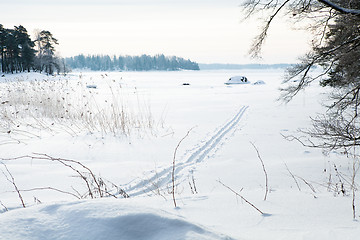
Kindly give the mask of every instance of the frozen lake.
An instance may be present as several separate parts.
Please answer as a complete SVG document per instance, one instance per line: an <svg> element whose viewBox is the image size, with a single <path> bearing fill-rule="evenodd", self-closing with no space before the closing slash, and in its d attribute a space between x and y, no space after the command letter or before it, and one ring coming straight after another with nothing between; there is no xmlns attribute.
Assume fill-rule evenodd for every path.
<svg viewBox="0 0 360 240"><path fill-rule="evenodd" d="M280 69L252 70L236 70L157 72L75 72L65 76L49 77L35 73L8 75L0 79L1 112L0 157L14 177L27 207L41 203L51 204L63 202L80 201L73 195L85 197L87 189L82 180L70 169L55 161L40 160L37 154L78 161L86 165L97 175L119 186L129 194L130 198L117 201L105 200L96 206L108 204L116 209L115 205L140 206L141 212L145 208L158 209L237 239L322 239L329 238L329 229L340 236L354 236L359 233L358 223L351 221L350 198L339 196L325 188L335 164L344 175L350 174L347 160L337 154L325 158L318 149L307 149L298 143L285 140L283 135L297 134L297 129L310 127L310 117L323 110L321 104L325 90L316 85L303 92L287 105L278 100L284 72ZM21 204L7 171L3 166L4 175L0 180L0 210L19 208ZM218 182L220 181L244 195L270 216L262 216ZM173 208L171 197L171 172L175 158L177 210ZM267 171L269 179L269 189L268 200L263 201L265 188L264 174L254 145L258 149ZM250 85L224 85L231 76L247 76ZM72 194L49 190L28 190L43 187L52 187ZM93 203L89 200L81 211L90 211ZM3 226L0 231L10 235L15 233ZM25 218L35 213L41 206L24 214ZM0 223L8 221L6 213L0 215ZM53 215L54 226L60 224ZM52 229L54 236L60 236L56 230ZM26 234L13 239L27 238ZM253 85L262 80L265 84ZM10 224L17 224L15 217ZM20 229L26 229L26 225L20 225Z"/></svg>

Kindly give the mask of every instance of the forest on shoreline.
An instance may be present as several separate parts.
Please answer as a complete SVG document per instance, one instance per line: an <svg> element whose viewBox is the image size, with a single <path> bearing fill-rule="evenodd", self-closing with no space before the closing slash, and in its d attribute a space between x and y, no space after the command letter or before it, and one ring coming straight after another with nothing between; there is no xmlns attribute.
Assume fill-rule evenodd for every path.
<svg viewBox="0 0 360 240"><path fill-rule="evenodd" d="M28 71L43 72L47 74L62 73L66 73L75 70L108 71L167 71L190 70L242 69L256 69L279 68L285 68L290 66L290 64L219 64L215 63L211 64L202 64L181 57L173 56L166 56L163 54L159 54L152 56L145 54L138 56L129 56L103 55L99 54L95 55L88 55L80 54L76 56L64 58L56 54L56 45L59 44L57 39L53 36L51 32L44 30L35 32L35 40L31 39L26 28L21 25L16 26L12 29L5 28L0 23L0 72L5 73L15 73Z"/></svg>
<svg viewBox="0 0 360 240"><path fill-rule="evenodd" d="M56 54L56 45L59 44L57 39L53 36L51 32L44 30L35 32L35 40L32 40L26 28L21 25L15 26L11 29L6 28L0 23L0 72L5 73L9 73L28 72L32 71L49 74L70 72L73 69L83 69L97 71L166 71L189 70L199 70L199 65L191 60L173 56L166 56L163 54L152 56L144 54L140 56L132 56L86 55L81 54L73 57L63 58Z"/></svg>
<svg viewBox="0 0 360 240"><path fill-rule="evenodd" d="M159 54L154 56L144 54L140 56L125 56L93 55L86 55L81 54L73 57L65 58L65 62L67 66L72 69L86 69L94 71L166 71L189 70L200 70L198 63L178 57L174 56L169 57L163 54Z"/></svg>

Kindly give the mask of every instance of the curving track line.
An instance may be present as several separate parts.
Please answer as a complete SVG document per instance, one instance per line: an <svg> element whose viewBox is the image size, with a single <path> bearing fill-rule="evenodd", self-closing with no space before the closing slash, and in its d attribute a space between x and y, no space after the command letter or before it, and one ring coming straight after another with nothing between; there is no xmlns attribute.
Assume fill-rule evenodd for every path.
<svg viewBox="0 0 360 240"><path fill-rule="evenodd" d="M212 135L210 139L204 142L199 146L194 149L189 157L182 161L176 162L175 172L176 180L177 184L178 184L186 180L188 175L190 174L190 171L194 169L196 164L202 162L212 151L216 151L220 144L219 144L230 131L233 130L236 125L238 125L241 119L248 108L248 106L242 106L235 116L231 119L223 126ZM167 187L171 182L172 165L156 173L152 173L149 178L142 180L138 182L131 182L122 188L131 196L135 196L152 192L156 190L155 188L162 189Z"/></svg>

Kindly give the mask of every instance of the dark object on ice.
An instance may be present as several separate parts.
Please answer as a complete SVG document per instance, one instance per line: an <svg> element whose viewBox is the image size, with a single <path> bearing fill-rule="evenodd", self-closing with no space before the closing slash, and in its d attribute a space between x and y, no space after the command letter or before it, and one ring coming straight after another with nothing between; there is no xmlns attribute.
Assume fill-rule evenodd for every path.
<svg viewBox="0 0 360 240"><path fill-rule="evenodd" d="M97 89L97 86L95 85L87 85L86 87L88 88Z"/></svg>

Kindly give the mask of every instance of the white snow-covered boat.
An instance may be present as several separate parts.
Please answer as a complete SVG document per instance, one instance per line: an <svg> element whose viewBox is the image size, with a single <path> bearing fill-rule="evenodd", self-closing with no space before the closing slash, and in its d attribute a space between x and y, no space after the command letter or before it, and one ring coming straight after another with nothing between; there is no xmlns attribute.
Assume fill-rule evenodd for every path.
<svg viewBox="0 0 360 240"><path fill-rule="evenodd" d="M229 79L225 84L229 85L230 84L248 84L250 83L246 77L244 76L234 76L230 78Z"/></svg>

